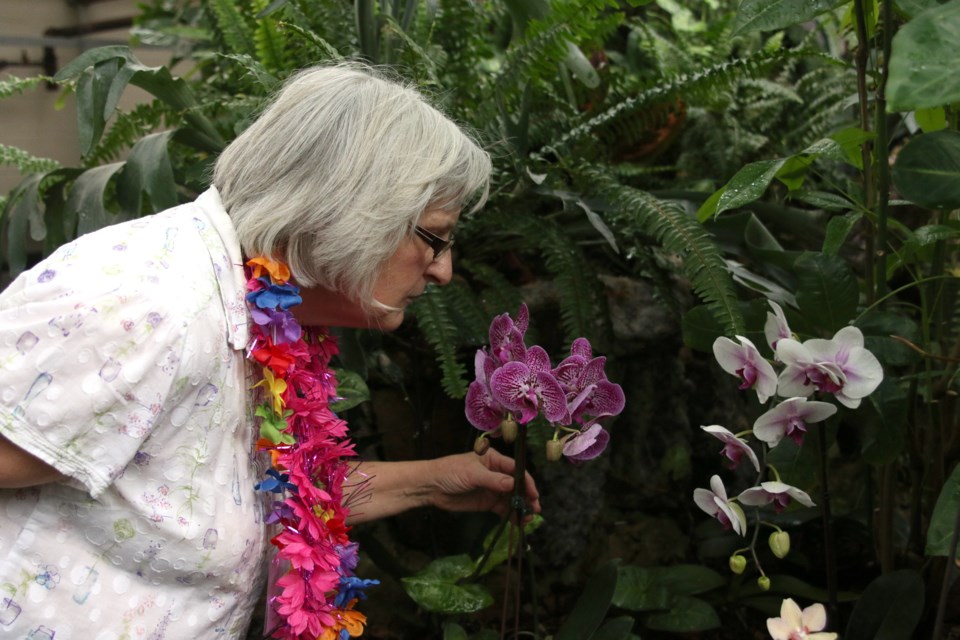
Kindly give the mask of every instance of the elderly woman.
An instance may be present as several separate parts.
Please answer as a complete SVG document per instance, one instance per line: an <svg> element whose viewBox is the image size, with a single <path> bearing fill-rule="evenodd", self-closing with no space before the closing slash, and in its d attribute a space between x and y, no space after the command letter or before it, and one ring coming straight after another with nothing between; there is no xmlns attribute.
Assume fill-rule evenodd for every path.
<svg viewBox="0 0 960 640"><path fill-rule="evenodd" d="M506 510L514 462L494 452L456 455L429 461L356 463L344 423L329 410L336 382L327 365L337 346L321 327L368 327L391 331L402 322L405 307L430 284L445 285L451 278L453 232L463 206L486 193L491 162L483 149L414 92L363 67L344 65L306 70L294 76L260 117L220 155L210 189L192 203L83 236L18 278L0 297L0 623L0 634L61 640L123 638L233 638L244 635L267 568L272 572L271 618L280 637L335 638L360 634L364 618L352 608L364 583L354 575L357 547L346 538L349 525L427 504L453 510ZM525 490L539 509L530 477Z"/></svg>

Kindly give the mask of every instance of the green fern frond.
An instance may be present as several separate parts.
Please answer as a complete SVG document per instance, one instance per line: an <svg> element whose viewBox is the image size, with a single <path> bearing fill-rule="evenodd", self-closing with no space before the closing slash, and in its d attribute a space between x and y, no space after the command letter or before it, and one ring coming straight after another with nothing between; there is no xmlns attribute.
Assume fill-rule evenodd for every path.
<svg viewBox="0 0 960 640"><path fill-rule="evenodd" d="M455 324L459 331L459 338L458 343L462 345L478 346L484 343L487 338L490 317L478 297L462 279L457 278L441 289L447 305L454 317Z"/></svg>
<svg viewBox="0 0 960 640"><path fill-rule="evenodd" d="M263 88L265 92L269 92L276 86L279 81L277 77L270 72L260 61L246 54L218 54L218 57L233 61L240 65L255 82Z"/></svg>
<svg viewBox="0 0 960 640"><path fill-rule="evenodd" d="M564 148L604 127L609 127L615 121L633 117L655 105L682 99L691 104L702 98L708 98L719 90L730 87L743 77L758 77L767 72L770 67L801 53L789 52L763 53L753 58L735 60L719 64L696 73L679 77L671 81L662 83L618 102L603 112L593 116L564 134L551 147Z"/></svg>
<svg viewBox="0 0 960 640"><path fill-rule="evenodd" d="M676 203L660 200L643 191L622 185L597 170L588 170L585 175L598 194L612 205L609 221L614 228L639 229L659 242L664 248L682 259L681 273L690 281L694 291L706 304L728 335L741 335L744 330L744 322L738 307L732 280L719 250L701 224Z"/></svg>
<svg viewBox="0 0 960 640"><path fill-rule="evenodd" d="M12 76L8 79L0 82L0 100L16 95L21 94L28 90L32 89L38 85L45 82L52 82L53 78L46 76L35 76L23 78Z"/></svg>
<svg viewBox="0 0 960 640"><path fill-rule="evenodd" d="M253 36L254 27L249 23L249 18L242 13L239 7L240 3L238 0L206 0L206 5L209 10L216 31L231 52L240 54L244 54L252 56L256 54L256 47Z"/></svg>
<svg viewBox="0 0 960 640"><path fill-rule="evenodd" d="M507 312L515 314L523 301L522 296L517 288L498 270L485 263L466 260L462 260L457 263L466 272L470 273L475 280L484 286L479 295L479 300L489 318Z"/></svg>
<svg viewBox="0 0 960 640"><path fill-rule="evenodd" d="M453 398L463 398L467 393L466 368L457 358L457 329L451 313L441 289L433 288L416 300L411 311L415 313L420 330L436 351L442 374L441 384L448 395Z"/></svg>
<svg viewBox="0 0 960 640"><path fill-rule="evenodd" d="M37 157L23 150L16 147L0 144L0 166L12 166L17 168L19 172L23 175L35 173L45 173L60 168L62 165L57 161L52 159Z"/></svg>
<svg viewBox="0 0 960 640"><path fill-rule="evenodd" d="M416 69L419 74L426 76L430 83L439 85L438 72L438 62L406 32L396 21L393 17L384 16L384 25L381 36L385 38L391 36L398 38L412 55L406 66L412 69Z"/></svg>
<svg viewBox="0 0 960 640"><path fill-rule="evenodd" d="M301 25L285 22L281 22L277 24L282 28L291 30L303 40L314 53L315 55L311 56L311 61L318 62L324 60L339 60L343 58L336 48L313 31L300 26Z"/></svg>
<svg viewBox="0 0 960 640"><path fill-rule="evenodd" d="M253 36L258 62L268 71L274 73L290 68L286 49L287 45L285 33L278 28L277 21L269 17L258 18ZM267 0L254 0L253 7L257 13L267 8L268 4Z"/></svg>
<svg viewBox="0 0 960 640"><path fill-rule="evenodd" d="M558 227L554 225L544 225L541 221L540 248L543 253L547 269L552 273L560 294L560 312L566 340L570 342L581 336L587 337L602 350L606 349L608 337L604 320L609 318L604 289L578 244Z"/></svg>

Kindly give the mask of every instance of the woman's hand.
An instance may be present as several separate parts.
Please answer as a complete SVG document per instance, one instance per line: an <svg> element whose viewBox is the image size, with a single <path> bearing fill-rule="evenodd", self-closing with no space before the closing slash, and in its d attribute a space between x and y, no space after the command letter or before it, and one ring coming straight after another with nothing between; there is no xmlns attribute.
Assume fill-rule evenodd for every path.
<svg viewBox="0 0 960 640"><path fill-rule="evenodd" d="M491 449L482 455L467 453L449 456L433 461L440 469L434 479L434 486L429 504L450 511L492 511L502 516L511 510L511 500L513 496L515 461L511 458ZM540 513L539 494L531 474L525 473L526 502L533 513Z"/></svg>
<svg viewBox="0 0 960 640"><path fill-rule="evenodd" d="M360 464L343 486L351 512L348 522L354 524L389 516L420 506L433 506L452 511L492 511L502 516L511 510L515 463L513 459L489 449L483 456L471 452L446 456L438 459L403 462L366 462ZM533 513L540 513L539 495L532 477L526 472L525 479L526 501Z"/></svg>

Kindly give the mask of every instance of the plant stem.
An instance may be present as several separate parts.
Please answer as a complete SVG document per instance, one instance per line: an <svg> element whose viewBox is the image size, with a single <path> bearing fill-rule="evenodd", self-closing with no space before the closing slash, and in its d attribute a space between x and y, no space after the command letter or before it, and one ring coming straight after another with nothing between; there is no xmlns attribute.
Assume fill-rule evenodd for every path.
<svg viewBox="0 0 960 640"><path fill-rule="evenodd" d="M856 61L858 102L860 125L864 131L870 131L869 96L867 86L868 53L869 41L864 4L864 0L854 0L854 6L857 41ZM861 144L862 174L862 185L865 208L872 210L874 201L874 191L872 187L872 146L870 140L866 140ZM866 259L867 263L865 271L866 289L868 303L872 303L875 298L874 274L875 240L873 228L868 225L866 236Z"/></svg>
<svg viewBox="0 0 960 640"><path fill-rule="evenodd" d="M829 606L832 620L839 620L836 552L830 504L830 497L828 481L827 436L826 422L820 422L818 426L819 470L821 489L821 510L823 518L825 551L825 567L826 571Z"/></svg>
<svg viewBox="0 0 960 640"><path fill-rule="evenodd" d="M943 579L940 593L938 601L937 613L932 640L937 640L942 637L942 630L944 617L946 609L948 592L952 574L956 565L955 559L957 554L958 544L960 540L960 509L958 509L955 518L954 526L949 551L949 555L946 559Z"/></svg>
<svg viewBox="0 0 960 640"><path fill-rule="evenodd" d="M890 174L888 156L889 150L885 90L887 82L894 24L892 15L891 0L882 0L882 56L879 67L879 83L875 94L876 150L877 183L876 187L877 203L876 241L875 252L876 261L875 268L875 299L882 297L886 288L887 226Z"/></svg>

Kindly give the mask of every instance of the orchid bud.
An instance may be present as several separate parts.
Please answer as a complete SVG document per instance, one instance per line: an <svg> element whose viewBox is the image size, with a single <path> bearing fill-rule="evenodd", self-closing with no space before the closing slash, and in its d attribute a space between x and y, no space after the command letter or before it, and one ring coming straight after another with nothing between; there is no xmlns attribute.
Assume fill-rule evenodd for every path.
<svg viewBox="0 0 960 640"><path fill-rule="evenodd" d="M561 460L563 452L563 443L558 440L548 440L546 444L546 457L547 461L554 462Z"/></svg>
<svg viewBox="0 0 960 640"><path fill-rule="evenodd" d="M769 591L771 584L769 577L765 576L760 576L757 581L759 588L763 591Z"/></svg>
<svg viewBox="0 0 960 640"><path fill-rule="evenodd" d="M508 414L501 423L500 428L504 442L511 443L515 441L518 433L518 426L512 415Z"/></svg>
<svg viewBox="0 0 960 640"><path fill-rule="evenodd" d="M773 531L769 537L769 545L771 550L775 556L782 559L790 552L790 538L788 533L783 531Z"/></svg>
<svg viewBox="0 0 960 640"><path fill-rule="evenodd" d="M486 453L489 449L491 445L489 439L482 436L476 438L473 449L477 455L482 455Z"/></svg>
<svg viewBox="0 0 960 640"><path fill-rule="evenodd" d="M740 554L735 554L729 557L729 567L732 572L737 575L741 575L745 570L747 562L746 558Z"/></svg>

